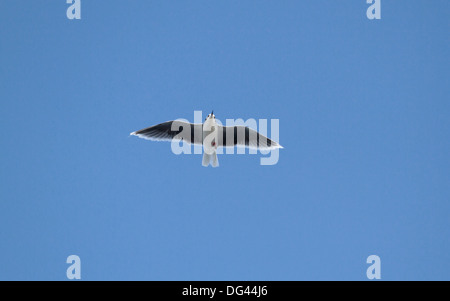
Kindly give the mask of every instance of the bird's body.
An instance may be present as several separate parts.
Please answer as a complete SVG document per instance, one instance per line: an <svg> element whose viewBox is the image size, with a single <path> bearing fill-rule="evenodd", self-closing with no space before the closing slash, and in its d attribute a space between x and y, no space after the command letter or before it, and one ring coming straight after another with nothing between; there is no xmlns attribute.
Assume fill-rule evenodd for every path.
<svg viewBox="0 0 450 301"><path fill-rule="evenodd" d="M130 135L135 135L144 139L160 141L170 141L174 140L178 141L182 140L188 143L202 145L204 150L203 155L202 165L207 167L210 163L214 167L218 167L217 149L220 147L230 147L239 146L258 149L271 149L282 148L282 146L254 130L247 127L241 126L224 127L218 124L213 113L210 113L203 124L193 124L179 120L169 121L131 133Z"/></svg>
<svg viewBox="0 0 450 301"><path fill-rule="evenodd" d="M202 165L206 167L211 163L212 167L217 167L218 165L217 151L218 145L218 126L215 120L215 117L212 113L212 117L206 119L203 125L202 131L203 143L203 147L204 151L203 156Z"/></svg>

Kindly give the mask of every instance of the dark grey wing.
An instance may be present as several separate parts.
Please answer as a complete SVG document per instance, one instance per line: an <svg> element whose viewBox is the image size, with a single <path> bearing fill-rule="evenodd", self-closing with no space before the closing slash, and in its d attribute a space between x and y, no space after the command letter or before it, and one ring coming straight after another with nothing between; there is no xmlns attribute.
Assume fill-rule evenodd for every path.
<svg viewBox="0 0 450 301"><path fill-rule="evenodd" d="M272 140L252 129L248 127L242 126L237 126L227 127L219 126L218 142L218 146L226 147L230 147L239 146L257 149L269 149L284 148L276 142Z"/></svg>
<svg viewBox="0 0 450 301"><path fill-rule="evenodd" d="M163 141L182 140L189 143L194 144L202 144L202 124L194 124L182 121L175 120L173 121L169 121L153 126L131 133L130 135L134 135L147 140Z"/></svg>

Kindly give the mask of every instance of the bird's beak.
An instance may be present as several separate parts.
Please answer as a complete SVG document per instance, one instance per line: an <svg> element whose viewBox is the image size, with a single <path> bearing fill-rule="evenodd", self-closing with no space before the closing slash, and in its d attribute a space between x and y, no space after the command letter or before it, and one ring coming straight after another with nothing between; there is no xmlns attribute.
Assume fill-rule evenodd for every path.
<svg viewBox="0 0 450 301"><path fill-rule="evenodd" d="M213 116L214 115L212 110L211 116Z"/></svg>

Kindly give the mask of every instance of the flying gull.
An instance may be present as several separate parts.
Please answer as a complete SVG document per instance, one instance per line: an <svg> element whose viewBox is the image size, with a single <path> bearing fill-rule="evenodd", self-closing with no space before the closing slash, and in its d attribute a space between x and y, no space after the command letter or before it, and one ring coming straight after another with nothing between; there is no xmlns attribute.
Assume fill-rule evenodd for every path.
<svg viewBox="0 0 450 301"><path fill-rule="evenodd" d="M229 147L240 146L255 149L268 150L284 148L276 142L248 127L244 126L222 126L216 123L215 116L213 112L206 117L204 124L195 124L177 120L169 121L162 123L137 131L131 133L130 135L134 135L144 139L156 141L183 141L191 144L202 145L204 150L203 155L202 165L206 167L210 164L214 167L219 166L217 155L217 151L218 147Z"/></svg>

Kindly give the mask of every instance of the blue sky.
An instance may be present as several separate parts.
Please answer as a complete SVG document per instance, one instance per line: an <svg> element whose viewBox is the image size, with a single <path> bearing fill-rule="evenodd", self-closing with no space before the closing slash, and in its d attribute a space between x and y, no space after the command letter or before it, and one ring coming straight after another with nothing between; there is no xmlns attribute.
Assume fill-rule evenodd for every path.
<svg viewBox="0 0 450 301"><path fill-rule="evenodd" d="M381 257L381 274L383 280L450 280L450 198L449 1L382 1L382 20L368 21L366 0L268 1L82 1L81 20L66 19L67 1L11 1L0 1L0 116L1 134L0 165L0 280L66 280L67 255L80 255L83 280L366 280L367 256L375 254ZM169 143L145 141L128 133L161 122L177 118L193 119L194 109L209 113L213 108L217 118L280 119L280 160L275 166L260 166L260 155L221 155L219 169L201 167L201 155L173 155Z"/></svg>

